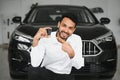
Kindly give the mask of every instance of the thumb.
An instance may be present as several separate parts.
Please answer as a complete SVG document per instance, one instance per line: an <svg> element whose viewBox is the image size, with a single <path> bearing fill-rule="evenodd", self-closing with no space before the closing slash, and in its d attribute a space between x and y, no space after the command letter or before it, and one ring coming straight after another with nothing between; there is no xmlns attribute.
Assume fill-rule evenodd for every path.
<svg viewBox="0 0 120 80"><path fill-rule="evenodd" d="M57 39L59 42L63 44L63 43L66 41L62 39L58 37L57 37Z"/></svg>

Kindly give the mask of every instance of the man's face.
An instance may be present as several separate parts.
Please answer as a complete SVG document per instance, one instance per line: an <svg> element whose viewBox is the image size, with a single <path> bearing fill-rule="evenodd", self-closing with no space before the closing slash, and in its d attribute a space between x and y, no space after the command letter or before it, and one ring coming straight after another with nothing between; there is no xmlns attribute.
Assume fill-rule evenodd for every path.
<svg viewBox="0 0 120 80"><path fill-rule="evenodd" d="M63 18L61 22L58 22L58 29L59 27L58 32L58 36L63 39L66 40L75 30L75 23L70 19L66 17L64 18Z"/></svg>

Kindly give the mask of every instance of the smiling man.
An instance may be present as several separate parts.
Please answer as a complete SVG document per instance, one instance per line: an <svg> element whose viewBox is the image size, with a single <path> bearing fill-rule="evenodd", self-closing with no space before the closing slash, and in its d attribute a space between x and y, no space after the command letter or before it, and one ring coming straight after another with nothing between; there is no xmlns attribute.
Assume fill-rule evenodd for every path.
<svg viewBox="0 0 120 80"><path fill-rule="evenodd" d="M75 31L77 23L77 18L74 14L68 13L67 13L62 16L60 22L59 20L57 27L58 25L58 29L56 32L52 32L50 37L48 37L47 33L47 29L51 28L50 27L40 28L36 34L33 39L33 44L32 42L30 57L31 55L31 66L28 73L28 79L31 80L74 80L74 77L70 74L71 72L72 67L76 67L74 68L79 69L83 66L84 66L84 60L82 56L82 42L81 37L72 33Z"/></svg>

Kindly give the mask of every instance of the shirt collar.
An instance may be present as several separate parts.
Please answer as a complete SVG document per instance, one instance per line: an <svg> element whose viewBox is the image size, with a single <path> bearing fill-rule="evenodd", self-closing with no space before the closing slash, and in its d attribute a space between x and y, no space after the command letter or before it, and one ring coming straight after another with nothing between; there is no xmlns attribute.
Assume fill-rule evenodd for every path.
<svg viewBox="0 0 120 80"><path fill-rule="evenodd" d="M52 38L54 43L59 43L57 39L56 38L56 34L57 32L56 31L51 33L51 38Z"/></svg>

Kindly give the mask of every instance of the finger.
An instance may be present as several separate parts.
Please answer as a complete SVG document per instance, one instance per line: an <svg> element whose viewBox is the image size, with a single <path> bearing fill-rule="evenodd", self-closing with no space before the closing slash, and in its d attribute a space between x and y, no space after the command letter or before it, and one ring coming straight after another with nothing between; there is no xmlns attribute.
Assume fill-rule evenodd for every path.
<svg viewBox="0 0 120 80"><path fill-rule="evenodd" d="M49 36L47 35L47 31L42 35L45 37Z"/></svg>
<svg viewBox="0 0 120 80"><path fill-rule="evenodd" d="M46 37L47 36L49 35L47 33L48 29L53 29L50 27L45 27L44 26L43 31Z"/></svg>
<svg viewBox="0 0 120 80"><path fill-rule="evenodd" d="M37 33L40 35L44 37L45 36L47 36L47 32L45 28L43 28Z"/></svg>
<svg viewBox="0 0 120 80"><path fill-rule="evenodd" d="M51 27L43 27L45 28L40 28L37 33L36 32L35 38L39 38L37 39L42 38L49 36L47 34L47 30L45 29L51 29Z"/></svg>
<svg viewBox="0 0 120 80"><path fill-rule="evenodd" d="M64 42L65 44L65 40L61 39L62 38L57 37L57 39L59 42L63 44Z"/></svg>
<svg viewBox="0 0 120 80"><path fill-rule="evenodd" d="M50 27L44 27L44 29L53 29Z"/></svg>

